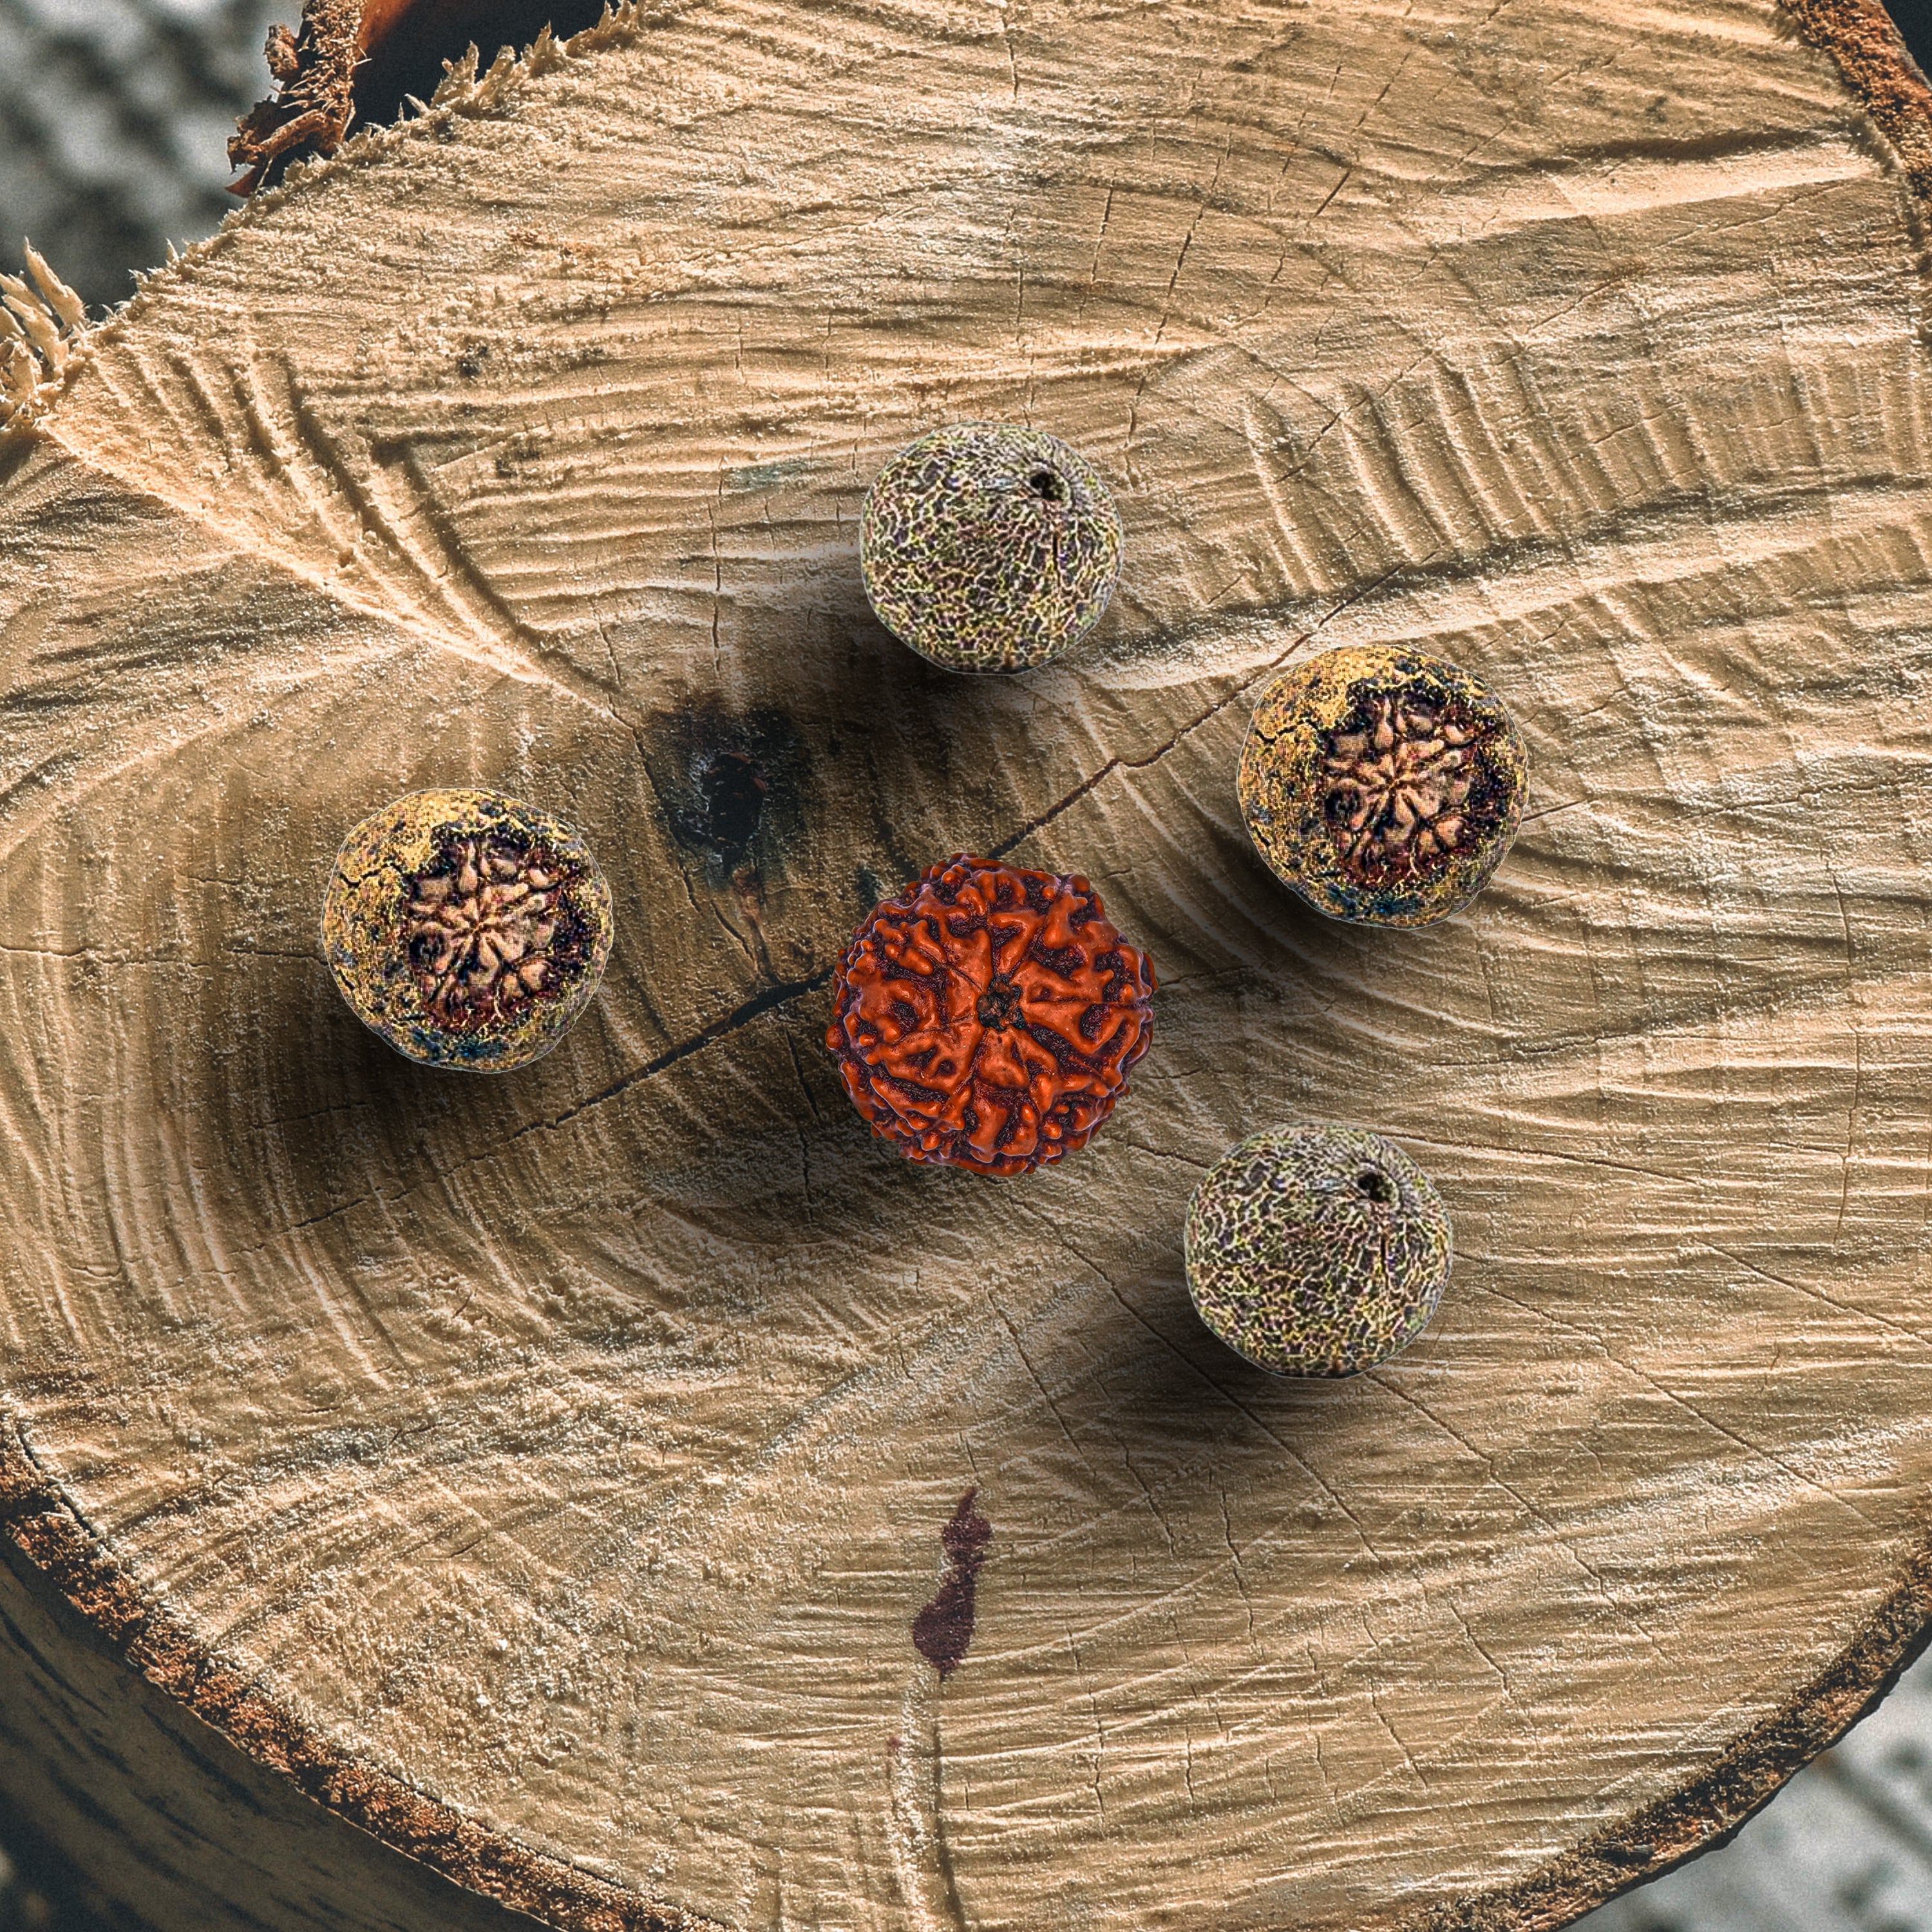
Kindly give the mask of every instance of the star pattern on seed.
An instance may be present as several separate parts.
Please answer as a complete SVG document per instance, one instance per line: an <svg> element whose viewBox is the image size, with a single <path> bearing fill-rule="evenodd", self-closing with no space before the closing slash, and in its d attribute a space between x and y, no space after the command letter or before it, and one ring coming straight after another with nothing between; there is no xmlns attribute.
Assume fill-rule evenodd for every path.
<svg viewBox="0 0 1932 1932"><path fill-rule="evenodd" d="M1466 838L1478 731L1412 692L1371 693L1348 728L1328 734L1324 746L1324 813L1336 838L1343 863L1359 874L1419 870L1454 850Z"/></svg>
<svg viewBox="0 0 1932 1932"><path fill-rule="evenodd" d="M544 856L481 836L458 840L434 867L410 880L405 926L406 952L428 1013L440 1024L454 1028L478 1026L542 994L554 976L551 948L558 932L557 905L563 882L556 867Z"/></svg>

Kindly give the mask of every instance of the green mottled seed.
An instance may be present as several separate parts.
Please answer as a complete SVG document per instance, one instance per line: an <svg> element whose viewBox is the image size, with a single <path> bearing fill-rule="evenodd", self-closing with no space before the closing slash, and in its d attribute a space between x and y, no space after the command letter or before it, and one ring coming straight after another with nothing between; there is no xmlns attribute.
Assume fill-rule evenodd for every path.
<svg viewBox="0 0 1932 1932"><path fill-rule="evenodd" d="M1060 438L1024 427L974 422L940 428L912 444L886 463L868 491L860 514L860 560L866 592L879 619L910 647L944 668L964 671L1019 671L1043 664L1077 642L1102 615L1119 574L1123 528L1109 490L1090 464Z"/></svg>
<svg viewBox="0 0 1932 1932"><path fill-rule="evenodd" d="M1527 790L1527 754L1502 702L1478 680L1446 660L1399 647L1366 646L1333 649L1287 670L1261 697L1240 760L1237 785L1244 821L1258 851L1275 873L1324 914L1341 920L1398 926L1419 926L1447 917L1469 902L1494 873L1519 829Z"/></svg>
<svg viewBox="0 0 1932 1932"><path fill-rule="evenodd" d="M342 997L363 1022L403 1054L425 1064L484 1071L505 1071L534 1060L555 1045L595 992L609 953L613 927L609 887L580 836L548 812L493 791L451 789L407 794L354 826L344 842L325 895L321 932L325 955Z"/></svg>
<svg viewBox="0 0 1932 1932"><path fill-rule="evenodd" d="M1324 1124L1273 1127L1238 1143L1209 1172L1190 1204L1184 1241L1189 1290L1201 1318L1219 1338L1258 1367L1284 1376L1348 1376L1382 1363L1417 1337L1433 1314L1450 1272L1451 1226L1436 1190L1411 1159L1385 1137L1363 1130Z"/></svg>

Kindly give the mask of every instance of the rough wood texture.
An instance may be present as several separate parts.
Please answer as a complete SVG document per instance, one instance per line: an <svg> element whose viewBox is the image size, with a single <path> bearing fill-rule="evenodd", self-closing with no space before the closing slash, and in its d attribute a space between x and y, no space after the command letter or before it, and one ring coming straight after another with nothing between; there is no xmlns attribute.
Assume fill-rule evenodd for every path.
<svg viewBox="0 0 1932 1932"><path fill-rule="evenodd" d="M794 4L705 0L450 86L426 120L352 144L159 278L17 414L0 516L7 735L0 748L0 1184L12 1533L114 1644L306 1790L471 1886L570 1924L1135 1928L1548 1927L1732 1824L1868 1699L1925 1622L1932 1324L1932 1035L1922 868L1932 843L1932 506L1916 204L1838 68L1765 5L1443 7ZM958 848L1086 872L1161 971L1154 1047L1106 1132L1063 1169L1011 1185L912 1168L867 1136L819 1046L830 964L878 893ZM601 1000L555 1055L499 1081L434 1076L388 1055L338 1005L316 950L316 905L341 831L407 787L481 782L544 801L586 829L616 892L620 932ZM1250 704L1276 668L1327 644L1402 640L1454 658L1510 695L1532 749L1532 815L1497 882L1467 915L1414 934L1330 927L1274 886L1242 837L1232 772ZM1198 1175L1240 1133L1296 1114L1354 1118L1390 1131L1436 1175L1459 1226L1457 1275L1426 1338L1358 1382L1297 1389L1243 1368L1196 1326L1178 1276L1180 1214ZM1119 490L1131 561L1105 632L1064 665L1012 682L949 679L890 642L862 605L854 519L868 476L921 428L966 416L1022 418L1070 437ZM913 1631L960 1576L941 1534L977 1513L971 1644L943 1682ZM1 1774L77 1839L87 1820L10 1756Z"/></svg>
<svg viewBox="0 0 1932 1932"><path fill-rule="evenodd" d="M602 10L595 0L303 0L298 32L282 24L270 29L266 52L275 88L242 116L228 150L232 164L247 170L230 191L244 198L256 190L279 160L336 154L352 125L391 122L434 92L467 47L490 50L525 45L547 29L562 38L593 25Z"/></svg>

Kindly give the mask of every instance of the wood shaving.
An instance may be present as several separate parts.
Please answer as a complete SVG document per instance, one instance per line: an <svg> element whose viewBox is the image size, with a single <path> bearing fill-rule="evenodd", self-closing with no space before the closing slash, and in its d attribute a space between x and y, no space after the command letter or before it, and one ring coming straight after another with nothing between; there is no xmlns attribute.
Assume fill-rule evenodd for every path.
<svg viewBox="0 0 1932 1932"><path fill-rule="evenodd" d="M0 434L24 426L57 394L70 368L76 348L88 332L85 304L29 244L24 246L27 278L0 274Z"/></svg>

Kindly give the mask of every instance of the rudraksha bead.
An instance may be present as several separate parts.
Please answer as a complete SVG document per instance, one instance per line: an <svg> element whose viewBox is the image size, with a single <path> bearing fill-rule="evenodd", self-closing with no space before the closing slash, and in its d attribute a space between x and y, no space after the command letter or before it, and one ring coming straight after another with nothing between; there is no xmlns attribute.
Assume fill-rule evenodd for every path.
<svg viewBox="0 0 1932 1932"><path fill-rule="evenodd" d="M932 431L889 460L868 489L860 514L860 564L868 596L880 620L911 649L948 670L1010 673L1039 667L1077 643L1102 616L1115 585L1123 549L1122 524L1109 490L1091 465L1058 436L1021 426L971 422Z"/></svg>
<svg viewBox="0 0 1932 1932"><path fill-rule="evenodd" d="M1239 763L1238 787L1245 824L1270 868L1319 910L1340 920L1400 926L1422 926L1447 917L1468 903L1492 875L1519 829L1527 789L1527 757L1520 736L1501 700L1476 678L1443 659L1399 647L1348 646L1328 651L1283 673L1260 698Z"/></svg>
<svg viewBox="0 0 1932 1932"><path fill-rule="evenodd" d="M1248 1137L1230 1150L1204 1178L1189 1207L1184 1240L1188 1286L1198 1312L1215 1335L1256 1366L1281 1376L1348 1376L1382 1363L1417 1337L1433 1314L1450 1272L1451 1224L1435 1187L1404 1151L1383 1136L1360 1129L1320 1124L1279 1126Z"/></svg>
<svg viewBox="0 0 1932 1932"><path fill-rule="evenodd" d="M860 1114L909 1158L1003 1177L1027 1173L1087 1144L1124 1090L1128 1072L1150 1044L1154 970L1145 955L1120 938L1088 881L962 855L932 867L920 880L874 908L846 947L837 970L827 1043Z"/></svg>
<svg viewBox="0 0 1932 1932"><path fill-rule="evenodd" d="M424 1064L483 1071L505 1071L534 1060L554 1046L597 988L613 934L610 893L582 838L547 812L491 791L464 789L410 793L358 824L345 838L326 892L321 926L325 953L340 992L358 1018L397 1050Z"/></svg>

